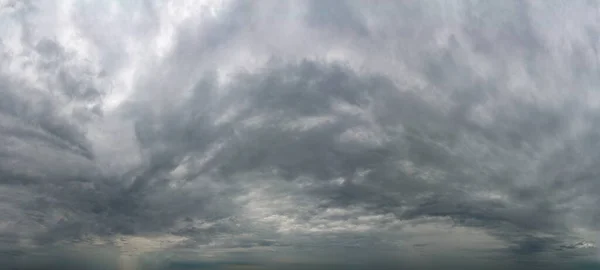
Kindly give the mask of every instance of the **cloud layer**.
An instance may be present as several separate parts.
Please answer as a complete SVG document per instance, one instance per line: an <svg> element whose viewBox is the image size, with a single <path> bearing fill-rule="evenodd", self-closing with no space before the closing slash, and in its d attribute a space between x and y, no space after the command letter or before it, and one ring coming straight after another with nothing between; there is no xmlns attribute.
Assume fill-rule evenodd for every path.
<svg viewBox="0 0 600 270"><path fill-rule="evenodd" d="M361 1L205 1L63 2L59 4L42 1L0 1L0 73L0 245L7 258L19 257L17 250L75 245L116 247L123 254L157 251L201 252L207 259L278 263L350 263L437 268L426 262L434 255L446 264L494 265L500 268L555 265L597 256L595 241L600 222L598 172L599 98L595 89L598 84L598 3L591 1L430 1L393 1L371 4ZM460 262L465 255L473 261Z"/></svg>

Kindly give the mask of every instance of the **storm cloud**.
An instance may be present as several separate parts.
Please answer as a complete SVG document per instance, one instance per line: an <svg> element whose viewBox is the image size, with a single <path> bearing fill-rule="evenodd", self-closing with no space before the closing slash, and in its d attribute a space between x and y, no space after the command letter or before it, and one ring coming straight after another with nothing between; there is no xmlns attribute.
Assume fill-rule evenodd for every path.
<svg viewBox="0 0 600 270"><path fill-rule="evenodd" d="M28 270L39 266L18 263L41 250L79 247L116 249L122 268L143 265L144 258L180 258L182 262L158 262L148 268L184 269L196 259L219 269L266 268L364 267L437 269L446 266L464 269L582 268L598 259L596 244L600 222L599 148L600 144L599 48L598 1L389 1L370 3L363 1L206 1L0 1L0 182L0 260Z"/></svg>

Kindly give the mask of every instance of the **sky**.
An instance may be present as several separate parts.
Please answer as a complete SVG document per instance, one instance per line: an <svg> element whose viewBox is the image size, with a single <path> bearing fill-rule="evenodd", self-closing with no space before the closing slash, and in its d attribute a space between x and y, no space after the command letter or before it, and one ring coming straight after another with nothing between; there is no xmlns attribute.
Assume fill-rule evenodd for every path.
<svg viewBox="0 0 600 270"><path fill-rule="evenodd" d="M0 262L14 269L296 269L538 269L600 269L600 153L600 1L517 0L497 1L471 0L390 1L318 0L120 0L0 0Z"/></svg>

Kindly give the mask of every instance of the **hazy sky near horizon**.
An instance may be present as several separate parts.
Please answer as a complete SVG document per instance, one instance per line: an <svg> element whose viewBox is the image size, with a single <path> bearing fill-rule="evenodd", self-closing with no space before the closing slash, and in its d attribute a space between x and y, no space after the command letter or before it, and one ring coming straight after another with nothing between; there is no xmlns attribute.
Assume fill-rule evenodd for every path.
<svg viewBox="0 0 600 270"><path fill-rule="evenodd" d="M567 263L599 258L600 202L600 1L517 0L361 1L311 0L301 1L163 0L83 1L0 0L0 260L11 260L36 248L87 246L115 247L124 255L158 251L201 254L205 260L287 263L378 264L396 267L459 267L513 269L536 267L563 269Z"/></svg>

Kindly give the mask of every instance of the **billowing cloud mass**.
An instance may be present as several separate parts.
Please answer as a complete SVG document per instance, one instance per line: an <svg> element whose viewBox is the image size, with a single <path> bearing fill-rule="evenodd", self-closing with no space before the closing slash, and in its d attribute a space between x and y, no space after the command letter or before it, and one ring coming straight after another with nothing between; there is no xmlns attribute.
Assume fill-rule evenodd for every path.
<svg viewBox="0 0 600 270"><path fill-rule="evenodd" d="M175 1L66 1L0 0L0 262L18 269L79 269L93 260L70 249L120 261L100 269L190 269L194 266L217 269L331 269L338 266L344 269L448 269L585 269L597 266L600 193L600 57L600 2L594 1L350 1L235 1L219 0Z"/></svg>

